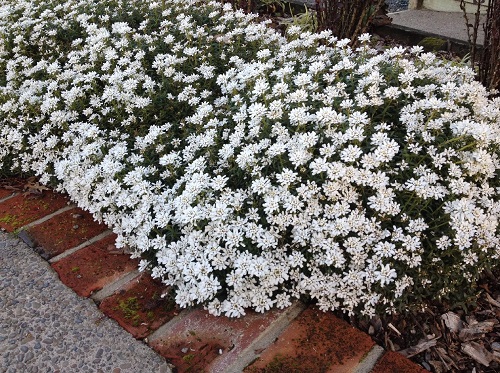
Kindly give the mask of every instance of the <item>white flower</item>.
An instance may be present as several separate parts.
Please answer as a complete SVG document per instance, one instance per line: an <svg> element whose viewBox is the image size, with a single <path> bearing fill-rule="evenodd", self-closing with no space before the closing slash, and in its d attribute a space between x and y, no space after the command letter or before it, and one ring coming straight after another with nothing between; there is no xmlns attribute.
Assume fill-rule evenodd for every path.
<svg viewBox="0 0 500 373"><path fill-rule="evenodd" d="M224 300L222 303L221 308L221 312L222 312L228 317L240 317L245 315L245 311L243 306L241 305L243 302L240 297L234 296L228 300Z"/></svg>
<svg viewBox="0 0 500 373"><path fill-rule="evenodd" d="M371 37L370 34L366 33L361 34L358 38L358 39L361 43L368 42L369 42Z"/></svg>
<svg viewBox="0 0 500 373"><path fill-rule="evenodd" d="M341 151L340 156L343 161L347 163L351 163L356 161L361 155L363 153L360 147L355 145L349 145L349 146Z"/></svg>
<svg viewBox="0 0 500 373"><path fill-rule="evenodd" d="M324 125L329 126L333 124L339 124L343 123L346 119L345 115L336 112L336 111L329 107L321 107L316 113L316 117L319 122Z"/></svg>
<svg viewBox="0 0 500 373"><path fill-rule="evenodd" d="M285 293L281 293L276 296L276 306L278 309L282 309L291 306L292 304L290 300L290 295L289 295Z"/></svg>
<svg viewBox="0 0 500 373"><path fill-rule="evenodd" d="M298 176L294 171L285 168L281 173L276 175L276 178L279 183L284 186L287 186L293 183L297 180Z"/></svg>
<svg viewBox="0 0 500 373"><path fill-rule="evenodd" d="M252 184L252 190L254 193L261 194L261 195L266 193L267 191L271 189L271 184L269 179L267 178L260 178L258 179L253 181Z"/></svg>
<svg viewBox="0 0 500 373"><path fill-rule="evenodd" d="M381 286L383 287L388 284L392 283L397 276L396 271L387 264L388 265L381 265L380 270L375 272L376 277L377 281L379 281Z"/></svg>
<svg viewBox="0 0 500 373"><path fill-rule="evenodd" d="M264 293L265 292L259 291L255 291L251 300L252 306L254 307L255 311L260 312L264 312L268 310L272 307L275 302Z"/></svg>
<svg viewBox="0 0 500 373"><path fill-rule="evenodd" d="M312 116L310 115L305 107L299 107L292 109L289 114L290 125L291 124L297 126L299 126L307 124L312 118Z"/></svg>

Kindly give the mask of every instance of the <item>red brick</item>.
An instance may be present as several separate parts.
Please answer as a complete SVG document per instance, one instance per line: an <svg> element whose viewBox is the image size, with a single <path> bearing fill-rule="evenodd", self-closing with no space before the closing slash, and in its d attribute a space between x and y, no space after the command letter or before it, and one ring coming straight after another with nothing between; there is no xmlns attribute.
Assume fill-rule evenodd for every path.
<svg viewBox="0 0 500 373"><path fill-rule="evenodd" d="M385 353L383 357L381 358L373 369L371 373L428 373L428 371L416 364L411 361L397 352L390 351Z"/></svg>
<svg viewBox="0 0 500 373"><path fill-rule="evenodd" d="M0 204L0 228L3 228L11 232L48 215L58 210L67 205L68 201L67 197L56 193L46 191L41 195L34 196L30 195L26 196L22 194L17 195L1 203Z"/></svg>
<svg viewBox="0 0 500 373"><path fill-rule="evenodd" d="M107 230L107 227L94 221L92 215L78 208L74 208L55 216L48 220L27 229L29 234L41 247L46 256L50 258L60 254L69 249L75 247Z"/></svg>
<svg viewBox="0 0 500 373"><path fill-rule="evenodd" d="M138 260L133 260L114 246L116 235L112 234L52 264L52 266L58 274L62 282L72 289L81 296L87 297L111 283L137 268Z"/></svg>
<svg viewBox="0 0 500 373"><path fill-rule="evenodd" d="M178 314L179 313L170 294L163 298L160 296L167 292L169 288L154 280L148 274L142 274L131 282L123 289L117 293L105 299L100 303L99 308L108 316L114 319L125 329L133 335L137 340L145 337Z"/></svg>
<svg viewBox="0 0 500 373"><path fill-rule="evenodd" d="M287 329L279 336L275 343L265 350L261 355L245 372L284 372L306 372L310 373L323 372L347 373L352 372L362 359L375 344L370 337L330 313L321 311L314 307L309 307L291 323Z"/></svg>
<svg viewBox="0 0 500 373"><path fill-rule="evenodd" d="M184 311L161 330L161 335L150 341L149 345L177 367L178 372L226 372L239 371L254 359L260 351L253 351L263 344L267 345L272 342L274 330L279 329L278 334L285 327L301 308L296 305L286 310L272 310L263 314L249 311L243 318L229 318L222 316L216 317L201 308ZM270 337L270 342L265 340ZM280 326L283 322L286 325Z"/></svg>

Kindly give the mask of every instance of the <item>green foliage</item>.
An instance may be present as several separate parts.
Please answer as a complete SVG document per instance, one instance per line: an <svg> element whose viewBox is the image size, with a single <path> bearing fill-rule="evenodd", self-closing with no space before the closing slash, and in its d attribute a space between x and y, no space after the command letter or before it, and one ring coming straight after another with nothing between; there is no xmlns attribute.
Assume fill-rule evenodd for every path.
<svg viewBox="0 0 500 373"><path fill-rule="evenodd" d="M304 6L304 11L294 14L294 13L290 5L290 11L291 17L286 17L280 18L280 24L285 25L287 29L291 26L299 27L303 32L316 32L318 28L317 16L315 11L311 11L307 6Z"/></svg>

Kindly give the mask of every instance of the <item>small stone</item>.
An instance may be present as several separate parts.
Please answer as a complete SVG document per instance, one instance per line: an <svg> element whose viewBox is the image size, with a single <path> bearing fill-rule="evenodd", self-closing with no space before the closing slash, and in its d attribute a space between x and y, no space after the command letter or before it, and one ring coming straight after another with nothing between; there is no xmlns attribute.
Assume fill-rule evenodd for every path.
<svg viewBox="0 0 500 373"><path fill-rule="evenodd" d="M52 344L53 342L54 341L50 338L47 338L42 341L42 342L46 344Z"/></svg>
<svg viewBox="0 0 500 373"><path fill-rule="evenodd" d="M26 353L28 351L28 347L26 346L21 346L21 348L20 348L23 353Z"/></svg>
<svg viewBox="0 0 500 373"><path fill-rule="evenodd" d="M75 219L79 219L83 218L83 215L81 214L72 214L72 218Z"/></svg>
<svg viewBox="0 0 500 373"><path fill-rule="evenodd" d="M96 354L96 358L100 359L102 356L104 351L101 347L97 352Z"/></svg>
<svg viewBox="0 0 500 373"><path fill-rule="evenodd" d="M427 362L423 361L421 363L424 368L429 371L432 371L431 367Z"/></svg>
<svg viewBox="0 0 500 373"><path fill-rule="evenodd" d="M190 350L186 347L185 347L181 349L181 352L185 354L186 353Z"/></svg>
<svg viewBox="0 0 500 373"><path fill-rule="evenodd" d="M75 224L73 227L74 231L75 230L79 228L79 226Z"/></svg>
<svg viewBox="0 0 500 373"><path fill-rule="evenodd" d="M37 350L41 348L41 343L38 341L37 340L34 346L34 350L35 349Z"/></svg>
<svg viewBox="0 0 500 373"><path fill-rule="evenodd" d="M22 361L27 362L33 359L34 357L34 356L33 352L29 351L25 356L24 360Z"/></svg>

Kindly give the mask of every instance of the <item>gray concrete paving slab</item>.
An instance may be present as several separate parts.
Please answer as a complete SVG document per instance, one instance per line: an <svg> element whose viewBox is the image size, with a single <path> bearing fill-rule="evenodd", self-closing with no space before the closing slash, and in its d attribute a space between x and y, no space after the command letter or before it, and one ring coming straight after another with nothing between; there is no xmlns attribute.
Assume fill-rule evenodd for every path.
<svg viewBox="0 0 500 373"><path fill-rule="evenodd" d="M415 10L414 9L388 14L393 19L391 24L418 31L423 31L427 33L464 42L468 42L466 22L462 13L458 12L440 12L423 9ZM484 15L480 17L480 26L478 32L478 44L483 44L484 40L484 34L482 25L485 21ZM473 22L474 15L469 15L469 22Z"/></svg>
<svg viewBox="0 0 500 373"><path fill-rule="evenodd" d="M12 373L43 372L77 373L82 372L137 373L171 373L171 369L164 359L141 341L136 340L116 323L103 315L92 300L77 296L73 291L62 284L53 270L43 259L24 243L12 235L0 231L0 372Z"/></svg>

